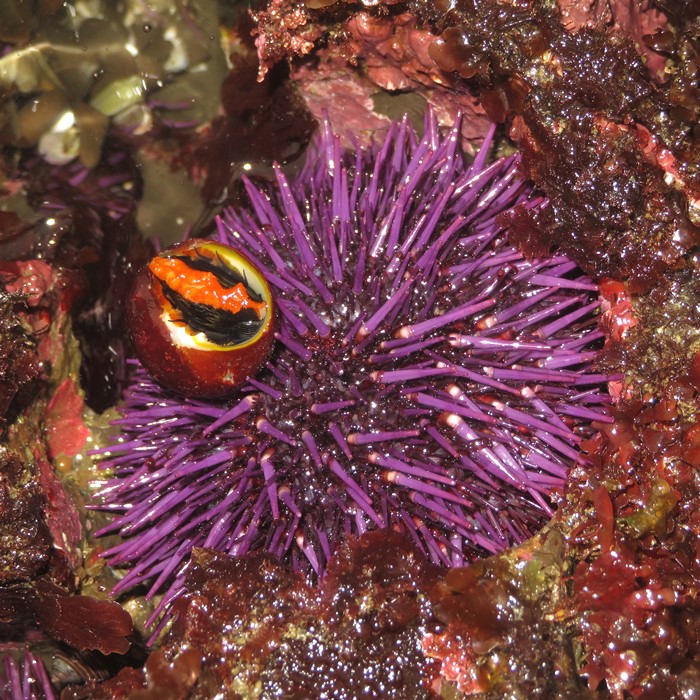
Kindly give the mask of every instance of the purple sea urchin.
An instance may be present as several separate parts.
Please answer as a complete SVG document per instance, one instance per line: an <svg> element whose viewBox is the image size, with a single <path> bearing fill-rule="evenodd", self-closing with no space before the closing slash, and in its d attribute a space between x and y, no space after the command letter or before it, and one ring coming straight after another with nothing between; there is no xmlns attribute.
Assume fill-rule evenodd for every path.
<svg viewBox="0 0 700 700"><path fill-rule="evenodd" d="M459 151L459 124L443 139L431 114L420 140L405 121L393 125L384 144L346 152L327 123L302 173L292 183L278 170L276 183L263 190L246 181L249 208L227 211L219 222L217 240L244 249L272 287L280 314L276 348L265 369L226 404L183 399L163 390L138 364L124 401L121 440L104 451L115 477L103 488L101 506L117 515L103 533L120 532L124 540L104 554L112 565L132 567L114 589L117 593L148 581L149 597L167 588L152 620L180 593L192 546L209 547L236 554L265 549L311 576L320 576L340 539L373 528L392 528L407 533L432 560L447 567L527 538L550 511L546 496L553 486L561 485L571 464L580 459L577 444L592 431L591 420L606 420L604 377L591 371L595 343L603 336L596 328L597 288L564 256L528 261L509 243L496 218L519 203L532 208L542 204L516 176L517 155L485 166L490 138L470 166Z"/></svg>

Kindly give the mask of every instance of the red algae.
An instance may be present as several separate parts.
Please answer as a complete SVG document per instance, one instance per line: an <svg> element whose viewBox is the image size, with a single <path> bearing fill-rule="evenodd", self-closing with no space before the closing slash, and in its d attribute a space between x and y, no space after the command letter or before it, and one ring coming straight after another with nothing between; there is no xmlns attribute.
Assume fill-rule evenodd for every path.
<svg viewBox="0 0 700 700"><path fill-rule="evenodd" d="M4 322L0 334L0 346L14 361L4 387L9 388L8 424L0 449L0 635L4 642L22 647L26 639L59 641L79 650L95 649L105 653L125 653L130 647L131 618L118 604L77 594L83 534L77 506L51 465L48 454L49 444L44 440L46 427L53 433L55 447L64 446L71 452L85 436L75 429L76 424L82 426L82 399L68 367L77 365L71 355L68 311L76 292L68 283L70 276L41 260L2 263L0 302ZM46 387L52 379L60 390L50 398ZM30 362L25 376L19 374L26 360Z"/></svg>
<svg viewBox="0 0 700 700"><path fill-rule="evenodd" d="M26 402L33 383L39 375L40 367L35 347L28 337L23 325L24 318L22 301L0 290L0 436L4 431L9 418L10 422L13 416L22 404Z"/></svg>
<svg viewBox="0 0 700 700"><path fill-rule="evenodd" d="M696 414L687 414L687 404L697 404L697 395L680 382L665 387L666 398L656 398L647 394L644 401L634 396L639 386L629 382L624 399L615 413L616 420L598 443L594 470L575 472L560 516L574 526L568 542L575 566L570 594L564 606L575 619L581 646L581 672L593 690L603 681L613 697L624 698L627 691L641 697L657 697L659 693L681 698L696 683L700 642L696 624L691 623L700 609L697 592L698 560L698 526L697 507L700 491L696 468L691 465L693 437L697 432ZM685 395L686 412L681 412L681 403L668 395ZM602 511L599 502L608 503Z"/></svg>
<svg viewBox="0 0 700 700"><path fill-rule="evenodd" d="M236 558L208 550L197 550L185 585L187 593L176 603L177 618L160 651L153 652L141 673L128 668L103 685L89 684L84 691L74 690L70 698L152 697L206 699L225 689L230 697L265 697L308 698L325 697L438 698L433 686L437 679L437 664L421 654L419 639L432 618L429 603L422 593L436 583L439 570L425 559L409 540L395 533L371 533L357 540L349 539L336 557L320 590L307 586L300 576L288 572L265 553ZM175 678L183 675L182 667L187 667L187 680L174 694ZM152 667L160 668L156 678Z"/></svg>
<svg viewBox="0 0 700 700"><path fill-rule="evenodd" d="M67 376L58 387L47 405L47 412L44 419L46 438L49 455L52 459L61 455L73 457L82 450L90 433L83 420L84 400L78 389L74 380Z"/></svg>
<svg viewBox="0 0 700 700"><path fill-rule="evenodd" d="M231 57L233 68L222 84L221 97L222 114L216 117L206 132L198 135L184 150L184 164L194 171L193 176L203 178L202 198L209 206L209 217L225 203L236 202L241 195L240 175L245 164L254 169L250 174L268 171L274 161L293 162L302 154L316 126L316 122L299 94L288 81L283 67L273 69L263 84L256 82L257 63L252 48L243 43ZM198 234L200 228L209 222L205 218L195 225L193 233ZM245 22L242 31L250 31L251 27Z"/></svg>
<svg viewBox="0 0 700 700"><path fill-rule="evenodd" d="M50 554L51 537L48 529L40 514L43 500L35 482L27 484L27 469L16 456L3 457L0 463L1 472L0 487L0 582L30 580L44 570L48 563Z"/></svg>
<svg viewBox="0 0 700 700"><path fill-rule="evenodd" d="M656 46L670 62L667 82L655 82L630 39L621 33L606 31L599 22L574 31L551 3L535 0L515 6L503 1L438 3L418 1L386 4L363 24L375 29L383 24L382 13L397 24L401 12L409 8L419 28L426 26L437 35L427 52L440 72L427 64L421 72L424 81L451 87L450 94L477 95L485 112L493 119L506 122L523 155L523 170L550 199L544 228L533 220L529 232L540 231L538 246L548 248L554 243L571 256L591 275L633 279L639 290L645 290L699 239L694 202L698 195L698 153L689 124L697 121L698 101L690 77L696 65L690 15L679 13L677 41ZM303 28L313 30L301 54L309 53L311 43L319 40L317 26L326 27L326 37L340 42L368 12L356 3L334 3L315 11L303 8ZM263 66L294 53L293 44L300 25L284 23L290 3L278 0L273 12L262 15L258 30L265 41L260 53ZM411 47L397 39L407 51L395 66L407 79L423 61L423 42ZM378 34L376 47L362 54L371 62L385 35ZM654 16L647 26L651 32L663 26L664 18ZM621 17L620 23L630 35L630 23ZM669 165L676 174L669 181Z"/></svg>
<svg viewBox="0 0 700 700"><path fill-rule="evenodd" d="M498 697L563 698L591 698L576 671L576 657L570 634L570 622L560 608L565 589L561 575L565 562L564 538L555 527L501 556L484 561L465 569L455 569L448 573L430 593L438 625L422 639L424 654L440 661L443 690L455 687L467 696Z"/></svg>
<svg viewBox="0 0 700 700"><path fill-rule="evenodd" d="M641 321L631 326L628 320L624 321L625 332L617 335L617 340L612 336L604 361L606 365L626 368L628 380L642 391L658 396L661 401L674 399L680 402L679 407L684 412L695 412L693 369L696 355L700 348L700 282L698 278L698 260L691 260L687 268L669 273L648 295L631 299L625 308L618 305L613 316L615 326L619 326L622 319L629 319L630 314Z"/></svg>

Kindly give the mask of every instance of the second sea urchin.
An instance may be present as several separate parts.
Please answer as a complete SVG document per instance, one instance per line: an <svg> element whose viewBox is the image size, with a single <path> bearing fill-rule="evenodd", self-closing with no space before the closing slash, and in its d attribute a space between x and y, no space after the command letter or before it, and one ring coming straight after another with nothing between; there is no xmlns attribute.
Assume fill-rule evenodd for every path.
<svg viewBox="0 0 700 700"><path fill-rule="evenodd" d="M459 124L443 139L431 114L419 139L405 120L392 126L384 143L346 151L327 123L302 172L291 183L279 169L276 183L263 187L245 182L249 206L224 213L215 239L244 251L269 280L279 311L276 349L262 371L226 403L181 398L160 387L138 363L124 401L120 440L104 452L113 476L101 493L102 507L116 514L104 532L120 532L123 541L105 553L110 565L131 567L115 588L117 593L148 582L150 596L166 590L152 621L178 596L192 547L209 547L237 555L264 549L311 577L321 576L340 539L378 527L403 531L435 562L449 567L527 538L550 511L546 497L579 458L578 443L592 433L591 420L606 420L605 378L591 370L596 344L602 336L596 325L597 287L563 255L529 261L509 243L497 217L517 205L536 207L542 204L517 176L517 155L485 166L491 137L470 165L459 149Z"/></svg>
<svg viewBox="0 0 700 700"><path fill-rule="evenodd" d="M42 660L30 652L15 655L5 649L0 656L0 696L5 700L55 700L55 696L47 670Z"/></svg>

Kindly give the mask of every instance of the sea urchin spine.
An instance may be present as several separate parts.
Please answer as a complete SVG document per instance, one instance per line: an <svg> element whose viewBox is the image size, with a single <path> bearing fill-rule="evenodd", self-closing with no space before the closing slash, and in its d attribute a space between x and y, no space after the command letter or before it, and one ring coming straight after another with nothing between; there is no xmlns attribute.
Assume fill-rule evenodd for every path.
<svg viewBox="0 0 700 700"><path fill-rule="evenodd" d="M28 652L23 655L22 661L17 661L12 654L6 653L2 660L0 676L0 696L5 700L55 700L55 695L46 668L39 657Z"/></svg>
<svg viewBox="0 0 700 700"><path fill-rule="evenodd" d="M247 181L248 208L227 211L218 223L218 241L244 251L267 279L280 312L276 347L262 371L225 404L180 398L163 389L138 365L123 405L122 438L104 452L113 476L101 493L102 507L116 515L104 532L120 532L124 540L104 554L112 565L131 567L114 592L149 581L149 597L167 588L152 620L179 594L192 547L210 547L236 555L265 549L311 577L321 576L340 539L377 527L403 531L435 562L449 567L528 537L550 512L546 494L562 484L571 465L580 458L577 444L592 433L591 421L606 419L605 377L590 369L601 334L596 325L597 287L564 256L528 261L509 243L497 217L515 206L537 207L543 204L517 176L517 155L485 166L492 133L473 162L467 166L459 148L460 124L443 139L431 114L422 138L418 138L405 120L392 126L383 144L345 151L327 123L301 174L291 183L279 169L276 183L261 189Z"/></svg>

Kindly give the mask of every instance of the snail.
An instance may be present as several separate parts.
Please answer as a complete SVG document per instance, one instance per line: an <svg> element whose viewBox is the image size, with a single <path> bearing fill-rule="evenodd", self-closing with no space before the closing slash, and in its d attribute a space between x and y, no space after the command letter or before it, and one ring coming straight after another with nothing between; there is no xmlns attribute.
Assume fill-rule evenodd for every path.
<svg viewBox="0 0 700 700"><path fill-rule="evenodd" d="M129 332L137 357L156 380L171 390L192 398L218 399L230 396L249 377L255 374L268 357L274 340L275 312L270 288L260 271L243 253L228 246L203 239L192 239L161 251L137 274L126 304L126 315Z"/></svg>

